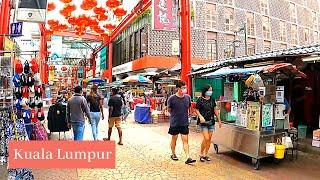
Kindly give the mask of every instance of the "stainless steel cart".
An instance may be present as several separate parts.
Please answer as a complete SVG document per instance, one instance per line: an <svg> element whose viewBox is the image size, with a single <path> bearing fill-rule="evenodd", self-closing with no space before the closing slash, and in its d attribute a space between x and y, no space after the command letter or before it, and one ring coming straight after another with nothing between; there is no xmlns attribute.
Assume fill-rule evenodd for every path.
<svg viewBox="0 0 320 180"><path fill-rule="evenodd" d="M270 131L255 131L247 129L243 127L238 126L233 123L229 123L223 122L222 126L223 127L219 128L216 122L215 132L213 134L213 140L214 148L217 154L219 153L219 145L224 147L243 154L248 156L252 158L252 162L254 169L258 170L260 167L260 159L273 155L266 154L266 143L272 142L276 142L277 138L281 138L284 134L284 130Z"/></svg>

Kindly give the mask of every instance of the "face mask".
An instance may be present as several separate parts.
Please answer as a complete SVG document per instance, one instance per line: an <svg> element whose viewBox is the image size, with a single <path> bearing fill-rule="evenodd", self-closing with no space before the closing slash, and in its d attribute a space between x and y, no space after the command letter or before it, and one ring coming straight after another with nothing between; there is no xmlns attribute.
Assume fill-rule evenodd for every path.
<svg viewBox="0 0 320 180"><path fill-rule="evenodd" d="M187 94L187 89L182 89L182 93L185 94Z"/></svg>
<svg viewBox="0 0 320 180"><path fill-rule="evenodd" d="M213 92L211 91L207 91L205 94L206 96L211 97Z"/></svg>

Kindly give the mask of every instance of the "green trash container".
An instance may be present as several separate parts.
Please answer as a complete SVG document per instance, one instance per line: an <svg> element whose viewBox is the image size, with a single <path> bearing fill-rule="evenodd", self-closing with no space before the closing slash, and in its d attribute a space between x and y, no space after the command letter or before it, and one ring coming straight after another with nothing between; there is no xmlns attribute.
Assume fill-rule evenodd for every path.
<svg viewBox="0 0 320 180"><path fill-rule="evenodd" d="M307 130L307 126L305 125L298 125L298 138L301 139L305 139L306 138Z"/></svg>

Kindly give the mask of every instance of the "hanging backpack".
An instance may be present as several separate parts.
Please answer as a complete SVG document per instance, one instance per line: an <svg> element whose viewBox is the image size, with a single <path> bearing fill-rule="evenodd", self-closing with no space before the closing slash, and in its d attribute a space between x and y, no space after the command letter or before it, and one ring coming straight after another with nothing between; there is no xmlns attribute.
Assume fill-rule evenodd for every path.
<svg viewBox="0 0 320 180"><path fill-rule="evenodd" d="M19 59L15 65L15 73L20 74L22 74L23 70L23 66L20 60Z"/></svg>
<svg viewBox="0 0 320 180"><path fill-rule="evenodd" d="M16 87L15 90L14 95L15 93L15 98L17 99L21 99L22 97L22 88L20 87Z"/></svg>
<svg viewBox="0 0 320 180"><path fill-rule="evenodd" d="M26 74L30 73L30 65L28 61L25 61L24 66L24 73Z"/></svg>
<svg viewBox="0 0 320 180"><path fill-rule="evenodd" d="M21 103L22 99L16 99L15 104L17 110L22 110L22 106Z"/></svg>
<svg viewBox="0 0 320 180"><path fill-rule="evenodd" d="M46 130L42 124L41 123L37 123L33 125L33 136L32 134L33 138L31 139L35 140L44 141L44 140L48 140L48 135Z"/></svg>
<svg viewBox="0 0 320 180"><path fill-rule="evenodd" d="M29 97L29 104L30 108L35 108L36 106L36 102L35 97Z"/></svg>
<svg viewBox="0 0 320 180"><path fill-rule="evenodd" d="M38 122L37 111L34 109L32 109L30 113L31 118L31 122L35 123Z"/></svg>
<svg viewBox="0 0 320 180"><path fill-rule="evenodd" d="M39 71L39 66L36 60L36 59L33 58L30 62L31 67L31 71L34 73L38 73Z"/></svg>
<svg viewBox="0 0 320 180"><path fill-rule="evenodd" d="M35 81L32 73L28 73L30 74L27 74L27 84L29 87L33 86Z"/></svg>
<svg viewBox="0 0 320 180"><path fill-rule="evenodd" d="M38 97L42 97L43 91L41 86L36 86L34 87L35 91L35 96Z"/></svg>
<svg viewBox="0 0 320 180"><path fill-rule="evenodd" d="M22 89L22 97L25 98L29 98L29 87L28 86L24 86Z"/></svg>
<svg viewBox="0 0 320 180"><path fill-rule="evenodd" d="M14 86L17 87L21 87L21 76L19 74L15 74L12 81L13 81Z"/></svg>
<svg viewBox="0 0 320 180"><path fill-rule="evenodd" d="M39 108L38 111L38 119L41 121L45 120L45 114L43 109L41 108Z"/></svg>

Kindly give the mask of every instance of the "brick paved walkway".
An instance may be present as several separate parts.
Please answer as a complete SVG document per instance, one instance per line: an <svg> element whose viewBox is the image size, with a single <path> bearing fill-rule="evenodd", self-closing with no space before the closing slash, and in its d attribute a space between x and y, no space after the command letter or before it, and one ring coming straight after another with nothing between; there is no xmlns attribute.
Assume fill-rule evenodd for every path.
<svg viewBox="0 0 320 180"><path fill-rule="evenodd" d="M241 155L227 151L222 148L222 154L216 154L210 149L210 155L213 161L204 163L198 162L194 165L184 165L185 159L181 141L178 141L177 148L177 154L180 160L176 162L171 161L170 156L170 136L167 135L168 123L159 124L145 125L136 124L133 120L132 116L129 116L128 122L123 124L124 140L124 146L117 146L116 169L81 169L59 170L60 169L33 170L36 179L40 180L55 179L60 180L64 179L71 180L75 179L84 180L98 180L121 179L137 179L139 180L148 179L238 179L317 179L320 175L319 166L320 168L320 160L319 156L313 156L302 154L299 155L299 159L295 161L286 160L279 165L274 164L270 159L262 161L262 169L258 171L253 170L250 163L251 159ZM191 155L198 160L198 153L201 140L201 135L195 131L195 128L191 128L190 139ZM100 139L107 136L107 121L105 120L100 122ZM89 124L86 125L85 140L92 140L91 130ZM116 129L114 129L112 139L118 141ZM67 132L67 138L69 139L73 136ZM52 139L57 139L57 133L55 133Z"/></svg>

